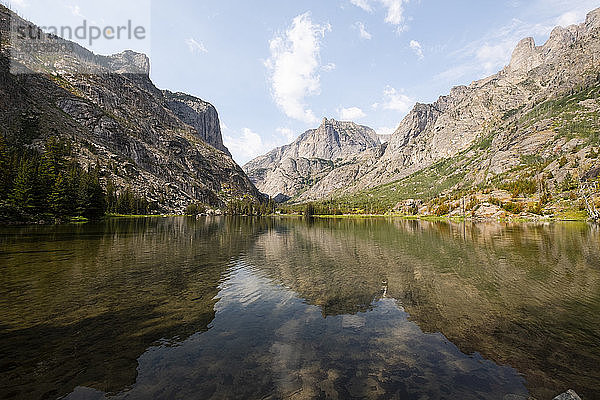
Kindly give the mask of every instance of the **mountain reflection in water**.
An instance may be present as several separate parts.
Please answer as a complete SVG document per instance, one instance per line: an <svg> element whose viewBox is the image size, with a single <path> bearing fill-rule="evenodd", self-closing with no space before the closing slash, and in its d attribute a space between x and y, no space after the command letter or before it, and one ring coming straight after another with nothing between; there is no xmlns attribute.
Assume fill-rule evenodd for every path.
<svg viewBox="0 0 600 400"><path fill-rule="evenodd" d="M0 229L0 266L2 270L0 350L2 357L0 394L5 398L101 398L105 397L154 398L467 398L503 399L510 393L516 398L549 398L571 387L589 399L597 398L600 327L600 234L594 226L582 224L531 225L459 224L390 220L313 220L221 218L196 220L175 218L167 219L113 220L98 225L6 228Z"/></svg>

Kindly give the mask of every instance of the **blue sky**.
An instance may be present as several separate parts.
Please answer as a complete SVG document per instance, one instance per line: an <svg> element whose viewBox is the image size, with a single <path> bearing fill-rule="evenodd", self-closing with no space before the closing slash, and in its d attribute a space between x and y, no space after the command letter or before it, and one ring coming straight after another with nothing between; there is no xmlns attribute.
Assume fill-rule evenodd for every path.
<svg viewBox="0 0 600 400"><path fill-rule="evenodd" d="M149 28L146 41L98 41L90 47L93 51L104 54L131 48L150 54L152 65L151 77L158 87L190 93L215 104L219 112L226 144L240 164L277 146L288 143L307 129L317 127L323 117L354 121L371 127L381 133L391 133L415 102L432 102L456 85L465 84L496 72L508 63L513 48L522 37L533 36L538 44L543 44L554 26L582 22L589 11L600 6L600 0L482 0L478 1L446 0L176 0L169 1L135 0L108 0L101 2L89 0L12 0L10 6L37 24L79 23L84 18L98 24L118 24L129 19Z"/></svg>

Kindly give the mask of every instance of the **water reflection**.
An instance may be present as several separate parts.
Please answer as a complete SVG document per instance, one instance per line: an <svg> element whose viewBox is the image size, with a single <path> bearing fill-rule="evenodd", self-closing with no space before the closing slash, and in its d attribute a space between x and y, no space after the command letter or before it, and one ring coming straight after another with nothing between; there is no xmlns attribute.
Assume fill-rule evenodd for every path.
<svg viewBox="0 0 600 400"><path fill-rule="evenodd" d="M594 227L583 224L537 225L462 225L380 220L318 220L310 224L298 220L248 219L207 219L199 221L175 218L113 221L95 226L28 228L3 228L0 232L0 356L0 398L24 398L100 398L107 396L138 398L351 398L503 398L507 395L549 398L571 386L591 400L599 390L600 290L600 235Z"/></svg>
<svg viewBox="0 0 600 400"><path fill-rule="evenodd" d="M158 219L113 221L97 225L51 227L3 228L0 262L1 269L0 310L1 391L4 398L54 398L69 393L77 386L86 386L109 392L117 392L135 382L138 357L157 340L176 341L205 330L214 317L214 308L219 283L229 262L247 248L253 229L261 229L247 224L229 224L216 219L192 226L184 219L159 220Z"/></svg>
<svg viewBox="0 0 600 400"><path fill-rule="evenodd" d="M513 368L500 366L477 355L467 356L440 334L424 334L416 324L408 321L406 313L391 298L377 301L369 312L323 318L318 307L306 305L301 299L263 277L248 266L239 264L221 288L215 321L208 332L192 336L175 347L156 346L150 349L140 358L139 375L135 387L115 398L296 398L394 398L411 399L426 398L501 399L508 393L526 395L523 380ZM80 388L69 399L85 398L100 394Z"/></svg>
<svg viewBox="0 0 600 400"><path fill-rule="evenodd" d="M344 220L340 221L321 221L310 227L296 224L273 230L259 238L256 263L276 280L298 292L308 302L322 307L324 314L349 313L364 308L369 298L377 298L382 282L386 282L386 294L398 300L417 324L426 332L441 332L467 354L478 352L500 364L511 364L526 376L528 387L537 398L550 398L572 386L589 398L596 398L600 392L600 373L597 366L600 361L600 284L600 237L596 227L583 224L523 225L482 224L468 225L411 221ZM303 249L301 253L294 252L295 247Z"/></svg>

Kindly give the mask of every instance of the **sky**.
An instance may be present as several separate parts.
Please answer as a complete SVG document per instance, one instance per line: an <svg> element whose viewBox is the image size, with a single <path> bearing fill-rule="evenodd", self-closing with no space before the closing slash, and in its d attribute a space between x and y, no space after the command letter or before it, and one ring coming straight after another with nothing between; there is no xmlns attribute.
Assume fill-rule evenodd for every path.
<svg viewBox="0 0 600 400"><path fill-rule="evenodd" d="M108 40L101 38L90 42L90 35L77 41L99 54L108 54L130 49L147 53L151 59L151 78L159 88L188 93L214 104L219 113L224 141L240 165L276 147L289 143L306 130L316 128L324 117L351 121L369 126L383 134L391 134L416 102L431 103L457 85L464 85L497 72L510 61L511 52L521 38L532 36L541 46L556 25L566 26L584 21L586 13L600 6L600 0L233 0L103 0L0 0L40 26L80 26L83 21L102 29L132 21L133 26L142 26L146 34L142 40Z"/></svg>

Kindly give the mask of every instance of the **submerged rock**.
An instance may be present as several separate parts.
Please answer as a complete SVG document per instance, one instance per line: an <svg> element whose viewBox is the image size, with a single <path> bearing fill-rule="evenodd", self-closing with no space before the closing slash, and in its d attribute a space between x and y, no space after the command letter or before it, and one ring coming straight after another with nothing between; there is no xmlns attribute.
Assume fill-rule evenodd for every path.
<svg viewBox="0 0 600 400"><path fill-rule="evenodd" d="M581 400L581 399L574 390L570 389L568 391L557 396L552 400Z"/></svg>

